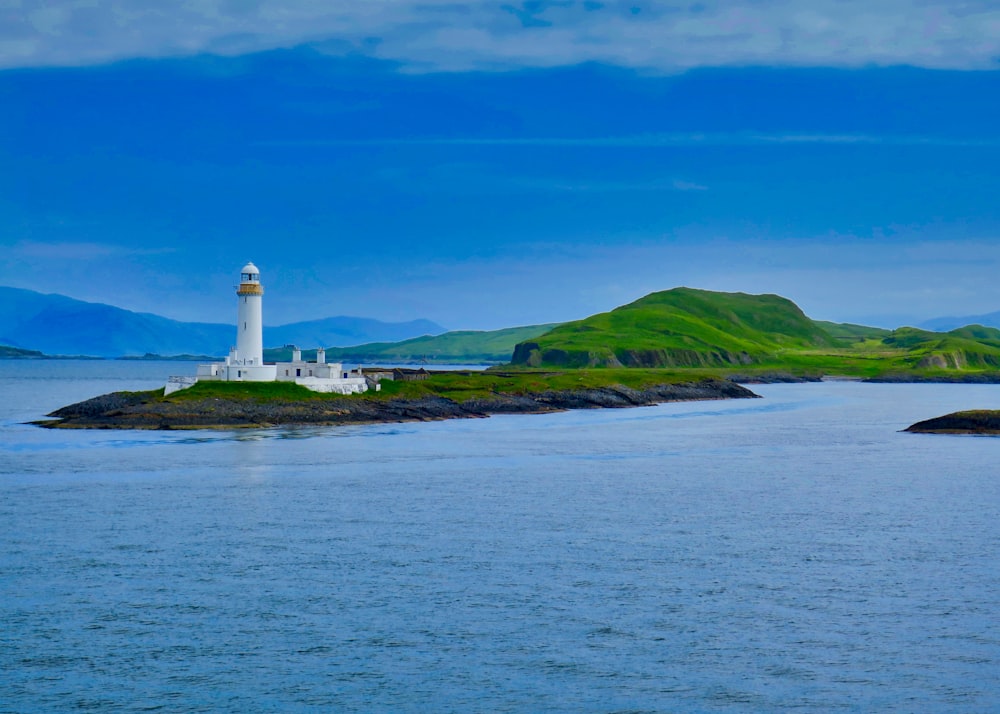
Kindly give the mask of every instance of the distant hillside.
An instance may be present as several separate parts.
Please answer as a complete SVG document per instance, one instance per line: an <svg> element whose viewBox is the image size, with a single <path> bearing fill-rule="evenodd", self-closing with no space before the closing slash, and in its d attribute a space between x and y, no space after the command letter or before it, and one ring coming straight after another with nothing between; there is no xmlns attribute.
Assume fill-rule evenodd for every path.
<svg viewBox="0 0 1000 714"><path fill-rule="evenodd" d="M492 331L454 331L435 336L420 337L399 342L362 344L354 347L327 349L327 357L329 361L461 364L492 363L507 363L516 344L543 335L558 324L550 324L510 328ZM265 350L265 359L269 361L288 360L291 354L291 348ZM303 350L303 358L315 360L315 350Z"/></svg>
<svg viewBox="0 0 1000 714"><path fill-rule="evenodd" d="M46 356L39 351L22 349L5 345L0 345L0 359L23 358L43 358Z"/></svg>
<svg viewBox="0 0 1000 714"><path fill-rule="evenodd" d="M227 325L203 323L186 323L146 313L137 313L104 304L85 302L59 295L47 295L28 290L0 287L0 342L22 348L40 350L48 354L82 354L107 357L154 352L165 354L188 352L224 354L234 338L235 328Z"/></svg>
<svg viewBox="0 0 1000 714"><path fill-rule="evenodd" d="M152 353L163 355L186 354L225 355L235 340L235 324L181 322L148 313L139 313L103 304L80 301L63 296L0 286L0 343L24 349L38 350L51 355L72 354L111 357ZM431 322L422 320L406 323L388 323L360 318L335 317L317 321L264 328L265 344L297 343L301 346L339 346L381 340L400 340L425 334L444 332L443 328Z"/></svg>
<svg viewBox="0 0 1000 714"><path fill-rule="evenodd" d="M535 340L517 344L512 363L532 366L695 367L751 365L776 352L793 348L833 347L838 342L831 334L805 316L793 302L775 295L749 295L741 293L720 293L688 288L678 288L652 294L611 311L559 326Z"/></svg>
<svg viewBox="0 0 1000 714"><path fill-rule="evenodd" d="M846 346L867 340L880 340L891 335L892 331L887 329L846 323L837 323L825 321L816 321L814 322L836 340Z"/></svg>
<svg viewBox="0 0 1000 714"><path fill-rule="evenodd" d="M377 342L396 342L420 336L439 335L446 331L443 327L429 320L419 320L397 323L388 323L372 319L343 316L339 316L319 320L295 323L274 327L264 326L264 345L276 346L292 344L302 347L342 347Z"/></svg>
<svg viewBox="0 0 1000 714"><path fill-rule="evenodd" d="M927 330L938 332L948 331L969 325L979 325L1000 328L1000 311L985 314L972 316L964 316L943 317L937 318L920 323L917 327Z"/></svg>
<svg viewBox="0 0 1000 714"><path fill-rule="evenodd" d="M899 328L883 340L884 344L905 349L907 353L907 361L915 368L959 369L980 368L997 369L1000 365L1000 329L973 325L964 327L945 333L931 332L914 328Z"/></svg>

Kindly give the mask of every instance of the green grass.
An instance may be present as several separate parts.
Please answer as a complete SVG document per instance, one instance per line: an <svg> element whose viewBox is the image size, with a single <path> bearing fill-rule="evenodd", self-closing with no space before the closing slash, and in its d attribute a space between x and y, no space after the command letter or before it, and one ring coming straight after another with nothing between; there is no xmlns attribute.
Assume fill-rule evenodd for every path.
<svg viewBox="0 0 1000 714"><path fill-rule="evenodd" d="M618 385L639 389L653 385L689 382L714 375L704 372L652 369L621 369L592 369L487 371L433 373L425 380L408 382L398 381L383 381L381 391L364 393L363 398L382 399L404 398L411 399L429 396L444 397L460 403L472 399L488 399L497 395L516 395L535 394L547 391L562 391L597 388Z"/></svg>
<svg viewBox="0 0 1000 714"><path fill-rule="evenodd" d="M432 373L428 379L417 381L383 380L380 392L369 391L359 395L333 395L314 392L293 383L201 382L160 399L173 402L195 401L214 398L242 400L247 399L259 402L278 401L363 399L375 400L414 399L433 396L446 398L460 403L472 399L489 399L501 395L520 395L544 392L594 388L621 385L639 389L654 385L696 381L714 375L704 372L651 369L623 369L588 370L521 370L509 372L495 371L467 371Z"/></svg>
<svg viewBox="0 0 1000 714"><path fill-rule="evenodd" d="M178 402L217 398L222 399L248 399L260 402L275 401L298 401L324 398L328 396L321 393L314 392L300 385L290 382L239 382L201 381L188 388L180 390L161 398L166 401Z"/></svg>

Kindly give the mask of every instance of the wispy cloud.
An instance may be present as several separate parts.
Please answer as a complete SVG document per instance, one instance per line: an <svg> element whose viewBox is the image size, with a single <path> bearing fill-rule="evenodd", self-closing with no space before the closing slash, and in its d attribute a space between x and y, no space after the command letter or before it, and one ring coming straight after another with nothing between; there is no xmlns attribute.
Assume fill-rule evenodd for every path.
<svg viewBox="0 0 1000 714"><path fill-rule="evenodd" d="M1000 143L997 139L963 139L950 137L913 135L819 134L718 132L720 133L673 133L641 134L605 137L438 137L404 138L278 140L256 142L258 146L289 148L312 148L360 146L418 146L422 145L523 146L638 148L708 146L742 146L796 144L816 144L981 147L997 147Z"/></svg>
<svg viewBox="0 0 1000 714"><path fill-rule="evenodd" d="M60 262L71 261L91 261L108 258L130 256L158 255L173 252L173 248L165 247L141 248L94 242L47 242L24 240L13 244L8 250L10 256L25 259Z"/></svg>
<svg viewBox="0 0 1000 714"><path fill-rule="evenodd" d="M546 173L526 173L500 170L490 163L459 162L424 163L417 167L393 166L374 172L371 177L383 190L387 186L404 193L440 193L444 190L451 195L458 196L540 193L584 194L647 193L654 194L667 192L708 191L709 187L687 179L662 175L644 176L632 176L617 180L605 177L582 176L556 170Z"/></svg>
<svg viewBox="0 0 1000 714"><path fill-rule="evenodd" d="M901 65L956 69L996 68L1000 50L1000 10L994 0L813 0L808 4L793 0L708 0L698 3L648 0L544 3L458 2L451 0L369 0L347 3L318 3L313 0L163 0L0 0L0 67L92 64L134 57L182 56L203 53L230 55L309 44L331 54L359 54L398 61L408 71L458 71L564 66L588 61L660 72L678 72L692 67L753 65L862 67L868 65Z"/></svg>
<svg viewBox="0 0 1000 714"><path fill-rule="evenodd" d="M680 191L704 191L708 190L708 187L703 185L692 182L676 179L672 183L673 189Z"/></svg>

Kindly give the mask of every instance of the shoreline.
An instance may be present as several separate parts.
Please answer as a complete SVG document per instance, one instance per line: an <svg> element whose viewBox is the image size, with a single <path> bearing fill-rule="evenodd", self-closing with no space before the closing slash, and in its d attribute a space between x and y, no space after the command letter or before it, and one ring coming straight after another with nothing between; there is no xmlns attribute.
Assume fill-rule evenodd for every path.
<svg viewBox="0 0 1000 714"><path fill-rule="evenodd" d="M500 393L458 402L442 396L424 396L417 398L376 398L361 396L335 396L305 400L256 400L248 398L213 398L177 401L165 400L157 394L118 392L103 395L61 408L49 414L47 419L30 422L36 426L53 429L127 429L150 430L256 428L313 425L327 426L432 421L461 418L485 418L495 414L538 414L578 409L639 407L674 401L699 401L761 397L745 387L725 379L707 378L698 381L654 385L640 389L617 385L569 390L550 390L520 394Z"/></svg>

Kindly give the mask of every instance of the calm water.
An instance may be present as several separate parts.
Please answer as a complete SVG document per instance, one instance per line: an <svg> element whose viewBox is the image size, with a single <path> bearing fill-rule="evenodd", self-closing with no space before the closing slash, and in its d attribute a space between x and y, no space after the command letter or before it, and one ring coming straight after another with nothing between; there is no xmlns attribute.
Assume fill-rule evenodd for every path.
<svg viewBox="0 0 1000 714"><path fill-rule="evenodd" d="M911 422L957 409L1000 406L1000 386L818 384L758 386L765 399L402 425L204 433L50 432L18 424L66 403L106 391L155 387L178 366L163 363L3 362L0 390L0 705L2 711L557 711L864 711L1000 711L1000 439L898 434Z"/></svg>

